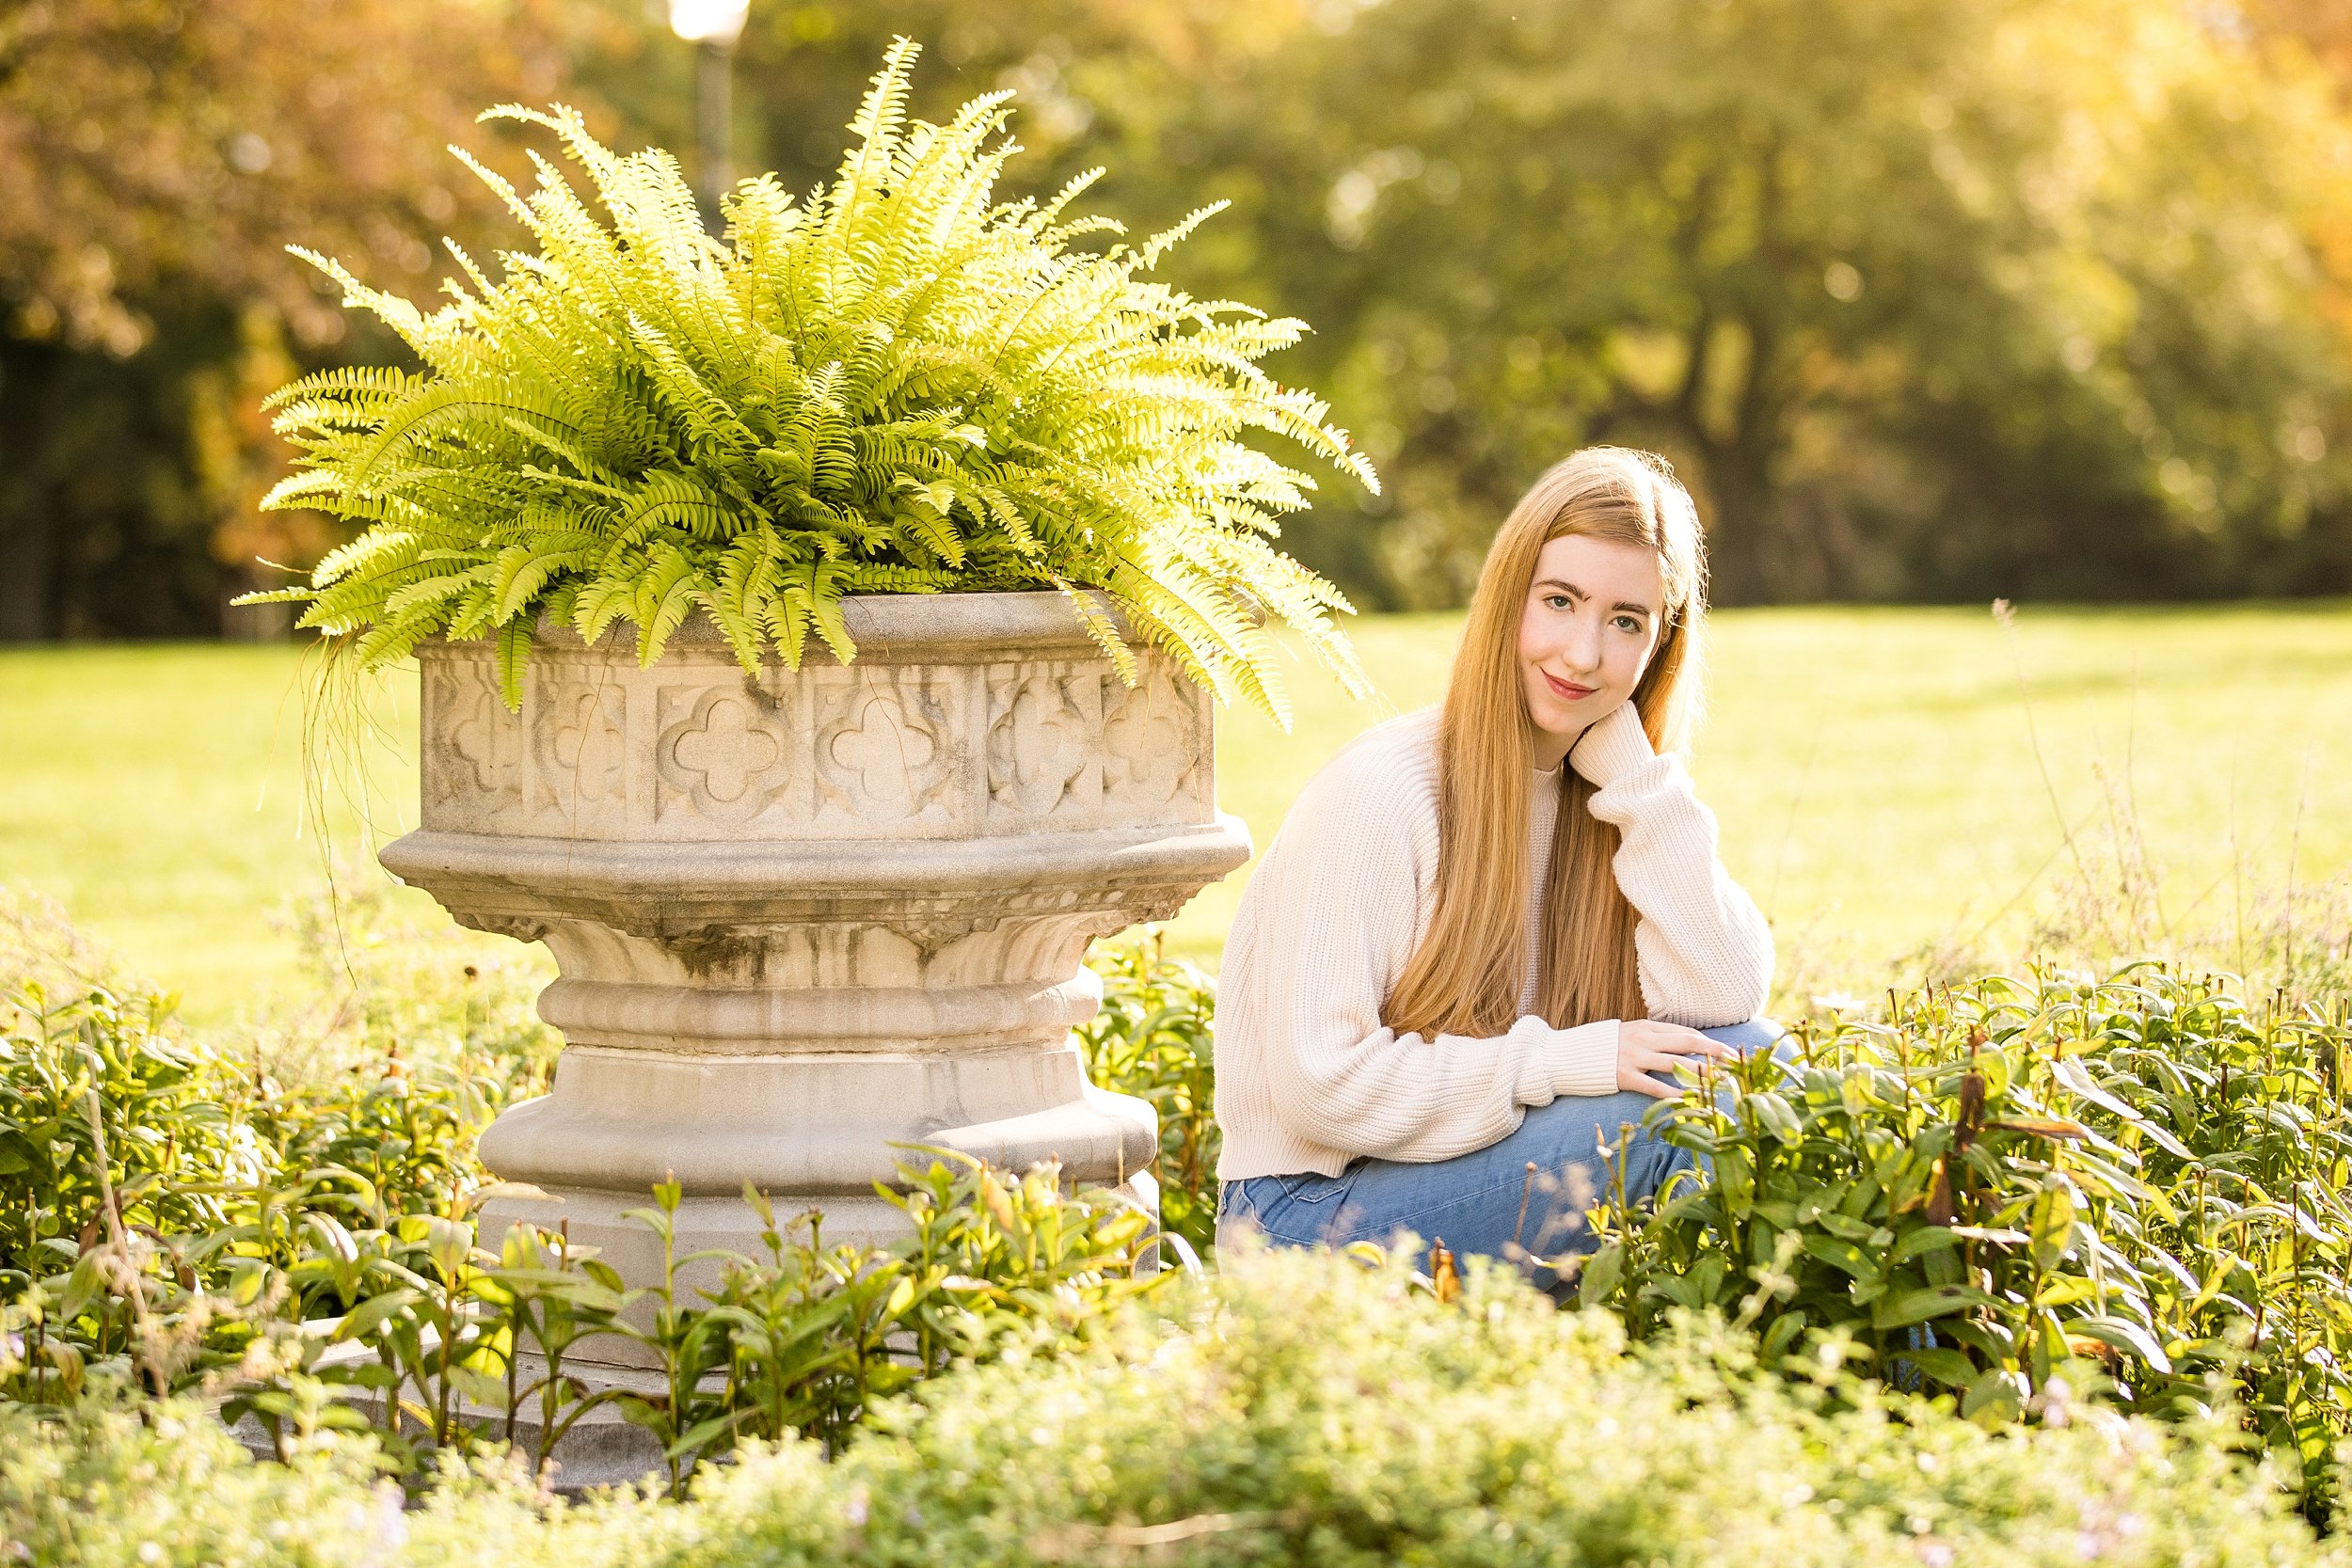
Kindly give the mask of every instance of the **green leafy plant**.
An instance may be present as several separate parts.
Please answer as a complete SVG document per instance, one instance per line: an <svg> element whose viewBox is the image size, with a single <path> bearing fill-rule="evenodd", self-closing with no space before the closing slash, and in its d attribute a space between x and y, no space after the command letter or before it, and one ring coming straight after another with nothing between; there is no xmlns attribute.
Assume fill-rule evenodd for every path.
<svg viewBox="0 0 2352 1568"><path fill-rule="evenodd" d="M1191 962L1168 958L1156 928L1144 940L1098 949L1090 963L1103 983L1102 1009L1077 1032L1089 1075L1098 1085L1148 1100L1157 1116L1161 1146L1152 1174L1158 1184L1162 1227L1202 1256L1213 1248L1217 1198L1216 1164L1222 1142L1214 1116L1214 1023L1216 980Z"/></svg>
<svg viewBox="0 0 2352 1568"><path fill-rule="evenodd" d="M2336 1447L2352 1430L2352 1203L2344 1196L2352 1145L2343 1081L2352 1037L2342 1005L2256 1010L2219 979L2179 975L2151 964L2098 981L2061 972L1906 995L1883 1021L1836 1019L1802 1029L1790 1059L1757 1056L1705 1078L1703 1091L1653 1112L1663 1137L1706 1155L1711 1172L1646 1204L1612 1194L1594 1214L1604 1243L1582 1268L1584 1302L1613 1307L1638 1334L1661 1332L1677 1311L1710 1307L1754 1324L1769 1362L1834 1332L1898 1379L1949 1392L1963 1415L1994 1424L2086 1396L2169 1418L2203 1418L2234 1404L2256 1442L2279 1454L2317 1515L2332 1487Z"/></svg>
<svg viewBox="0 0 2352 1568"><path fill-rule="evenodd" d="M40 981L28 981L0 1000L0 1293L82 1255L105 1234L109 1223L155 1234L226 1224L228 1210L215 1186L223 1180L268 1167L269 1156L217 1101L221 1065L212 1052L168 1037L169 998L97 984L56 997ZM110 1166L111 1215L102 1200L102 1172Z"/></svg>
<svg viewBox="0 0 2352 1568"><path fill-rule="evenodd" d="M1544 1562L2011 1564L2018 1568L2342 1564L2342 1541L2321 1541L2283 1505L2273 1479L2222 1449L2208 1431L2120 1419L2108 1413L1993 1433L1818 1357L1804 1375L1759 1375L1752 1338L1691 1317L1637 1344L1607 1314L1562 1312L1507 1271L1472 1266L1451 1306L1418 1289L1403 1268L1291 1254L1268 1256L1112 1315L1094 1340L1057 1358L1009 1356L932 1380L835 1455L804 1439L745 1446L730 1464L702 1466L685 1501L634 1491L582 1507L548 1507L507 1470L447 1466L416 1510L374 1479L366 1442L324 1436L285 1465L253 1464L216 1424L184 1402L92 1406L46 1420L0 1405L0 1535L27 1561L64 1568L285 1563L612 1568L701 1564L1317 1564L1317 1568Z"/></svg>
<svg viewBox="0 0 2352 1568"><path fill-rule="evenodd" d="M1043 1356L1084 1342L1118 1306L1171 1276L1141 1273L1155 1246L1148 1216L1120 1199L1067 1191L1050 1164L1016 1179L947 1150L906 1166L886 1196L908 1216L908 1238L890 1247L823 1243L816 1213L780 1223L760 1193L745 1194L766 1222L766 1258L669 1252L677 1188L665 1183L639 1217L662 1238L668 1266L653 1289L637 1291L562 1231L517 1224L492 1246L473 1218L489 1187L469 1146L501 1094L440 1069L340 1078L293 1092L154 1033L162 999L98 984L63 1007L27 981L1 1041L9 1148L38 1149L5 1177L17 1265L0 1300L0 1401L72 1411L131 1394L208 1393L230 1422L250 1417L288 1461L333 1430L372 1431L388 1464L421 1486L444 1457L528 1437L532 1466L542 1473L566 1431L608 1402L660 1439L674 1488L747 1438L813 1437L836 1449L914 1383L1023 1344ZM584 1384L576 1364L598 1338L634 1339L664 1374L656 1392ZM680 1277L696 1265L714 1279L698 1291Z"/></svg>
<svg viewBox="0 0 2352 1568"><path fill-rule="evenodd" d="M363 1424L345 1405L314 1398L322 1386L362 1390L387 1410L384 1432L411 1457L467 1439L456 1411L502 1363L501 1327L485 1315L486 1259L452 1254L486 1181L471 1148L476 1132L537 1074L535 1054L467 1007L437 1006L432 984L408 987L397 1010L404 1025L434 1024L423 1036L362 1029L378 1056L290 1085L176 1030L169 997L103 974L76 974L42 957L71 939L27 926L28 946L0 1000L0 1292L20 1354L0 1395L42 1403L71 1403L133 1384L150 1393L201 1388L228 1395L231 1416L251 1413L281 1446L313 1426ZM490 1040L478 1062L464 1059L478 1037ZM465 1023L462 1039L441 1037L450 1022Z"/></svg>
<svg viewBox="0 0 2352 1568"><path fill-rule="evenodd" d="M944 127L905 118L914 44L898 40L850 129L857 139L832 183L799 204L772 175L743 182L724 202L724 241L708 235L675 159L658 149L617 157L566 107L488 111L553 133L587 177L610 221L597 216L546 157L528 198L463 152L537 242L494 278L461 251L453 303L430 313L303 252L405 339L426 369L339 369L295 382L271 399L278 427L303 453L267 505L319 509L369 526L300 587L260 596L308 602L302 623L348 639L364 667L394 662L428 636L494 638L509 705L543 615L594 641L617 623L633 626L647 663L691 612L707 613L748 670L772 651L795 669L812 634L845 663L856 651L838 604L845 594L1057 588L1131 679L1133 656L1093 589L1199 680L1287 716L1262 619L1279 617L1353 687L1362 676L1330 616L1342 595L1267 543L1313 482L1239 438L1254 429L1286 436L1370 486L1375 473L1309 393L1277 386L1254 363L1301 336L1303 324L1168 288L1149 274L1214 206L1139 245L1078 245L1116 222L1063 214L1096 176L1081 176L1046 203L995 201L1008 92L976 98Z"/></svg>
<svg viewBox="0 0 2352 1568"><path fill-rule="evenodd" d="M837 1448L911 1384L1024 1343L1043 1354L1086 1340L1107 1312L1163 1277L1145 1273L1155 1245L1146 1215L1106 1195L1068 1192L1051 1165L1016 1178L944 1149L904 1165L888 1197L907 1214L908 1239L892 1248L823 1242L816 1213L779 1222L759 1193L745 1196L766 1220L766 1256L677 1259L649 1300L562 1230L517 1224L500 1238L478 1233L474 1215L491 1190L472 1141L498 1108L539 1085L547 1053L541 1032L516 1026L506 992L486 1006L481 980L434 947L376 929L358 910L342 933L356 1061L284 1082L175 1031L168 997L106 974L23 960L0 1011L0 1401L67 1409L138 1392L205 1392L230 1420L252 1417L284 1458L333 1429L369 1429L413 1483L447 1455L526 1437L539 1470L564 1432L623 1390L592 1388L576 1370L598 1336L636 1337L670 1374L659 1395L633 1394L630 1413L675 1449L676 1481L744 1439L808 1434ZM704 1290L679 1284L679 1267L713 1264ZM641 1217L667 1229L667 1188ZM33 934L35 948L71 943L63 927Z"/></svg>
<svg viewBox="0 0 2352 1568"><path fill-rule="evenodd" d="M663 1241L663 1279L641 1292L652 1311L643 1323L616 1315L609 1327L646 1348L666 1374L661 1391L619 1395L621 1413L660 1441L673 1493L680 1493L699 1464L746 1439L813 1438L835 1453L897 1394L960 1365L985 1362L1020 1344L1045 1357L1086 1343L1121 1305L1174 1276L1138 1272L1152 1245L1147 1215L1104 1195L1064 1191L1057 1164L1043 1163L1017 1179L953 1150L928 1150L930 1162L898 1165L899 1187L877 1189L910 1218L912 1234L888 1247L823 1242L819 1212L780 1222L765 1196L747 1186L744 1198L763 1219L764 1260L709 1252L676 1256L674 1219L681 1195L675 1182L656 1187L654 1208L634 1212ZM717 1284L689 1295L681 1271L709 1261L723 1265Z"/></svg>
<svg viewBox="0 0 2352 1568"><path fill-rule="evenodd" d="M645 1300L558 1230L478 1236L469 1221L485 1184L470 1140L498 1106L539 1082L545 1042L479 1010L454 965L386 964L406 995L370 1006L358 1069L286 1085L173 1033L167 999L96 974L56 991L22 976L0 1023L0 1228L13 1271L0 1307L0 1400L70 1410L133 1393L205 1390L260 1421L290 1458L336 1428L366 1425L414 1485L443 1457L535 1431L537 1446L606 1401L576 1375L596 1335L633 1335L672 1375L630 1410L672 1449L676 1488L745 1442L811 1437L837 1456L958 1366L1062 1354L1097 1338L1152 1277L1133 1272L1152 1244L1143 1214L1037 1170L1019 1180L938 1150L903 1167L893 1192L910 1234L887 1249L824 1241L818 1216L765 1217L764 1256L703 1259L709 1274ZM1882 1014L1810 1020L1784 1061L1757 1057L1661 1113L1665 1135L1708 1154L1712 1175L1645 1207L1606 1192L1581 1291L1643 1338L1674 1336L1682 1313L1712 1310L1756 1333L1763 1365L1802 1383L1831 1359L1870 1369L1986 1426L2025 1424L2092 1402L2195 1424L2277 1457L2317 1519L2334 1488L2332 1451L2352 1431L2352 1121L2344 1101L2352 1023L2342 997L2249 1003L2229 981L2139 965L2103 979L2055 970L1895 996ZM1161 1114L1163 1223L1206 1241L1214 1214L1213 980L1145 942L1098 951L1105 1005L1081 1038L1095 1081L1150 1098ZM1463 1281L1433 1259L1426 1294L1454 1300Z"/></svg>

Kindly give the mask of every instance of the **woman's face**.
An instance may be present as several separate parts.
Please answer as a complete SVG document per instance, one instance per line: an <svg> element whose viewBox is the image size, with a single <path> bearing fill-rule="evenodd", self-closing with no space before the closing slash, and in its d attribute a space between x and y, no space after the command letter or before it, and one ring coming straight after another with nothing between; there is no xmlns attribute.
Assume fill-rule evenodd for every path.
<svg viewBox="0 0 2352 1568"><path fill-rule="evenodd" d="M1549 540L1539 554L1519 624L1518 650L1528 710L1538 734L1534 766L1547 769L1565 757L1583 730L1629 699L1661 637L1663 589L1657 552L1645 546L1580 534Z"/></svg>

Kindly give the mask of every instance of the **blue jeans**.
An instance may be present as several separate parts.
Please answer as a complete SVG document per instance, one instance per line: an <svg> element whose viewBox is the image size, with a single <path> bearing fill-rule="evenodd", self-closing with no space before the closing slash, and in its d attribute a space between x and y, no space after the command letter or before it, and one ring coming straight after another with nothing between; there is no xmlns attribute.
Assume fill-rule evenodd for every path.
<svg viewBox="0 0 2352 1568"><path fill-rule="evenodd" d="M1249 1227L1279 1246L1341 1246L1366 1240L1386 1243L1400 1230L1411 1230L1426 1243L1440 1240L1455 1256L1482 1255L1521 1262L1590 1251L1596 1243L1584 1218L1584 1211L1613 1189L1620 1129L1634 1126L1626 1149L1624 1177L1629 1199L1654 1196L1676 1172L1690 1168L1696 1157L1638 1129L1654 1099L1631 1090L1610 1095L1565 1097L1528 1110L1518 1130L1491 1146L1441 1161L1413 1164L1359 1156L1335 1178L1313 1173L1263 1176L1222 1183L1217 1228L1220 1244ZM1757 1020L1701 1032L1745 1053L1774 1047L1785 1033L1771 1021ZM1538 1283L1555 1285L1552 1270L1534 1264Z"/></svg>

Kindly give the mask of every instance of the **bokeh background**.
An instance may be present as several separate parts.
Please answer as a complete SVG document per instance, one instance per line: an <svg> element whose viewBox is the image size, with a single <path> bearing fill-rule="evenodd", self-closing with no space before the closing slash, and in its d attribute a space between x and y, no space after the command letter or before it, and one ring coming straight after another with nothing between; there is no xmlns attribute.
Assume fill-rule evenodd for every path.
<svg viewBox="0 0 2352 1568"><path fill-rule="evenodd" d="M1110 172L1085 202L1145 233L1214 200L1230 204L1165 263L1178 286L1305 318L1315 331L1269 368L1327 395L1386 478L1380 496L1337 493L1286 528L1285 545L1353 595L1381 700L1352 706L1306 677L1296 735L1236 715L1223 732L1225 797L1265 842L1303 777L1350 734L1435 695L1485 539L1529 477L1579 442L1615 440L1664 451L1692 485L1709 527L1721 634L1716 720L1694 762L1735 870L1774 912L1788 985L1859 983L1898 957L1925 971L1993 961L2057 919L2124 919L2152 940L2193 927L2233 935L2344 872L2352 846L2352 4L2317 0L755 0L729 64L732 166L809 187L832 170L858 96L895 34L922 42L916 110L938 119L980 91L1017 91L1008 196L1047 192L1098 163ZM473 117L501 100L578 103L609 143L667 146L704 177L696 51L647 0L0 0L0 884L53 895L214 1013L302 961L280 911L336 866L365 878L363 818L394 832L413 793L413 723L395 680L368 781L306 780L300 661L284 608L230 608L339 542L326 519L255 508L287 463L258 399L308 369L403 357L285 245L335 254L368 281L430 300L448 237L492 257L518 232L446 144L528 179L527 141ZM1229 885L1185 914L1178 940L1213 953L1235 895Z"/></svg>
<svg viewBox="0 0 2352 1568"><path fill-rule="evenodd" d="M927 44L918 107L938 116L979 90L1018 88L1016 190L1045 190L1096 162L1111 168L1092 204L1140 228L1219 198L1232 204L1170 263L1184 286L1305 317L1316 333L1277 369L1326 392L1391 480L1379 499L1336 499L1290 531L1290 546L1375 610L1459 603L1493 519L1542 462L1587 439L1639 442L1673 455L1703 497L1721 603L2209 598L2352 590L2352 6L2320 0L755 0L733 61L735 164L808 185L831 169L858 92L894 33ZM694 150L694 53L641 0L10 0L0 31L0 639L276 633L278 621L223 607L275 562L305 566L332 543L320 520L252 508L284 460L254 401L300 369L389 354L282 246L298 242L344 257L370 281L430 293L444 233L488 254L516 232L443 145L454 140L519 173L519 147L471 117L501 99L579 103L608 139Z"/></svg>

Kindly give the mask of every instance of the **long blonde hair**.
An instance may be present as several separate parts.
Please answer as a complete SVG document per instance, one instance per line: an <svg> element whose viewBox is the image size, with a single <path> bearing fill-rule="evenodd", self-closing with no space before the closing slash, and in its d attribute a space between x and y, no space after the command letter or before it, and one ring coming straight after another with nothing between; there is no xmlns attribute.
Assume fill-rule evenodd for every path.
<svg viewBox="0 0 2352 1568"><path fill-rule="evenodd" d="M1663 630L1632 697L1652 745L1661 751L1684 746L1695 722L1702 677L1706 567L1701 531L1692 499L1662 457L1629 449L1593 446L1546 470L1503 521L1486 559L1454 660L1439 721L1439 847L1432 924L1383 1006L1384 1022L1400 1033L1497 1035L1516 1021L1522 975L1534 724L1528 710L1518 652L1519 627L1539 551L1555 537L1581 535L1643 546L1657 551L1664 594ZM1595 787L1565 765L1541 929L1535 1012L1553 1027L1647 1016L1636 972L1633 911L1616 882L1612 863L1620 833L1588 811Z"/></svg>

